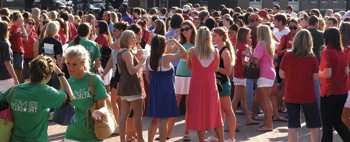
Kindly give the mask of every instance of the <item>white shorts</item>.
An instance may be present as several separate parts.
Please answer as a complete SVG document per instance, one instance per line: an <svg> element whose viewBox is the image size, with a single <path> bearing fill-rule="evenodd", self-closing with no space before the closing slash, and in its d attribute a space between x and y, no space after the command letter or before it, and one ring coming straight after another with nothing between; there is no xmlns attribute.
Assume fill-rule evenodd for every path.
<svg viewBox="0 0 350 142"><path fill-rule="evenodd" d="M14 86L14 82L13 78L9 78L11 79L1 80L0 81L0 92L3 92L7 90L13 86Z"/></svg>
<svg viewBox="0 0 350 142"><path fill-rule="evenodd" d="M349 94L350 96L350 91L348 91L348 96L346 101L344 105L344 107L349 108L350 108L350 98Z"/></svg>
<svg viewBox="0 0 350 142"><path fill-rule="evenodd" d="M142 95L133 95L131 96L120 96L121 100L125 100L125 101L129 102L141 99L143 99Z"/></svg>
<svg viewBox="0 0 350 142"><path fill-rule="evenodd" d="M175 93L178 94L184 95L188 95L190 86L191 77L185 77L179 76L175 76Z"/></svg>
<svg viewBox="0 0 350 142"><path fill-rule="evenodd" d="M238 85L242 86L246 86L246 79L234 78L233 81L235 86L240 86Z"/></svg>
<svg viewBox="0 0 350 142"><path fill-rule="evenodd" d="M262 78L258 78L257 83L258 88L268 87L272 87L274 83L274 79L269 79L261 77Z"/></svg>
<svg viewBox="0 0 350 142"><path fill-rule="evenodd" d="M104 81L104 85L109 85L112 77L113 76L113 72L111 69L105 76L103 80Z"/></svg>

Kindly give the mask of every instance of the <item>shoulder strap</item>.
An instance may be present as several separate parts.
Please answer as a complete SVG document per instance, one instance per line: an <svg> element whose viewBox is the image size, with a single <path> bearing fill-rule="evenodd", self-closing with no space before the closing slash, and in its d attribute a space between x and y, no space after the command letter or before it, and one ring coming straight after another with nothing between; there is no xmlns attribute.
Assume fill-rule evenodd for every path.
<svg viewBox="0 0 350 142"><path fill-rule="evenodd" d="M16 89L17 85L13 87L12 88L10 94L10 101L8 102L9 106L9 109L7 111L6 118L4 124L5 122L5 125L8 123L10 115L9 117L11 109L11 105L12 101L14 90L15 92L15 87Z"/></svg>
<svg viewBox="0 0 350 142"><path fill-rule="evenodd" d="M220 58L221 56L221 55L225 48L226 49L228 47L224 46L219 52Z"/></svg>
<svg viewBox="0 0 350 142"><path fill-rule="evenodd" d="M92 74L90 78L90 87L93 98L93 103L91 106L95 105L93 104L95 103L96 103L96 106L97 104L98 103L94 102L95 95L96 97L95 90L94 86L93 81L96 75L94 74ZM86 113L86 125L87 133L89 130L89 117L90 119L89 114L90 108L89 108Z"/></svg>
<svg viewBox="0 0 350 142"><path fill-rule="evenodd" d="M162 71L163 59L164 56L161 56L160 69L160 71Z"/></svg>

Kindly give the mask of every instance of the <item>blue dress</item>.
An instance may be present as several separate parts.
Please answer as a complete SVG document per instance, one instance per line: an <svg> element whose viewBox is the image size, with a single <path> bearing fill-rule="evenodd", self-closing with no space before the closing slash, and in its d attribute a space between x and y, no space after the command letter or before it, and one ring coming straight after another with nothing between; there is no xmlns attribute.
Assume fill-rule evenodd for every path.
<svg viewBox="0 0 350 142"><path fill-rule="evenodd" d="M174 77L174 69L171 65L171 69L166 71L162 71L162 67L163 57L161 57L160 71L153 71L148 64L146 64L150 71L150 94L148 99L148 103L147 116L156 118L160 118L177 117L178 115L178 109L175 92Z"/></svg>

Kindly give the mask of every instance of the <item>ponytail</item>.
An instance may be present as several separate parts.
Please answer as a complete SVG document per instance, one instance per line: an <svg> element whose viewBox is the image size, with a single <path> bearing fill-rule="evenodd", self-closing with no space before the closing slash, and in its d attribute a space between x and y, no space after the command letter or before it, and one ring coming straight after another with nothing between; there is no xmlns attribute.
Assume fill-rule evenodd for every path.
<svg viewBox="0 0 350 142"><path fill-rule="evenodd" d="M81 38L82 37L78 36L74 39L74 43L76 43L73 45L79 45L80 43Z"/></svg>
<svg viewBox="0 0 350 142"><path fill-rule="evenodd" d="M235 64L235 56L234 52L233 47L230 40L229 40L227 36L226 37L225 41L224 39L225 45L229 51L229 53L231 57L231 61L230 62L233 67Z"/></svg>

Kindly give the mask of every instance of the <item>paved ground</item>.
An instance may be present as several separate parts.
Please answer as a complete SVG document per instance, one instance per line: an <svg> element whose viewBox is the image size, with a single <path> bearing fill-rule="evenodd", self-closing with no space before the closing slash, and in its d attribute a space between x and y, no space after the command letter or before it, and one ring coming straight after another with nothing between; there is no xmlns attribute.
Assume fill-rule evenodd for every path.
<svg viewBox="0 0 350 142"><path fill-rule="evenodd" d="M262 132L256 132L256 130L259 125L249 125L251 126L245 125L240 128L240 132L236 132L236 140L239 142L287 142L287 133L288 131L287 126L287 122L274 122L274 127L275 127L274 131L270 132L260 133ZM63 141L64 137L64 133L67 127L61 126L50 122L49 127L49 141L55 141L59 142ZM184 125L184 115L178 118L175 128L174 126L173 136L174 137L167 141L182 142L182 137ZM310 142L310 134L309 129L306 128L304 118L302 118L302 127L299 131L299 142ZM147 129L150 122L150 118L144 116L143 121L143 137L147 142ZM195 131L191 131L190 134L192 142L198 142L197 136ZM115 136L104 141L108 142L119 142L119 136ZM237 115L237 119L239 124L246 124L242 115ZM333 142L342 142L339 136L335 131L334 133ZM213 132L208 130L206 137L210 136ZM225 137L228 138L228 133L225 133Z"/></svg>

